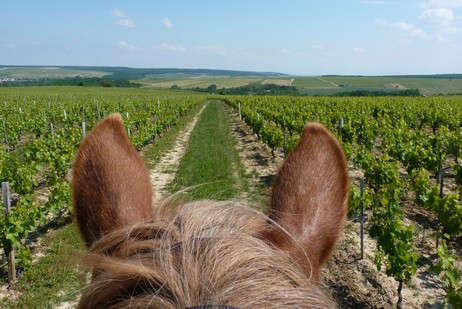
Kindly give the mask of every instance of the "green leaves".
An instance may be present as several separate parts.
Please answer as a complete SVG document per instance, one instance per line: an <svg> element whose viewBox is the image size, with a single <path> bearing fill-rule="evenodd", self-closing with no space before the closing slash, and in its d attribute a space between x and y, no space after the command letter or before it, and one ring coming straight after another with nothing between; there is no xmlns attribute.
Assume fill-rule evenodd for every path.
<svg viewBox="0 0 462 309"><path fill-rule="evenodd" d="M28 195L21 198L8 216L8 220L6 223L3 219L0 221L1 231L0 238L2 246L5 248L11 248L11 246L18 247L21 245L21 240L26 237L27 233L34 231L36 227L36 221L42 218L42 209L32 204L32 195Z"/></svg>
<svg viewBox="0 0 462 309"><path fill-rule="evenodd" d="M99 121L101 113L108 114L117 111L130 116L126 123L131 130L130 138L134 141L137 148L143 147L162 130L166 130L178 122L178 117L184 114L193 107L203 102L203 98L198 96L194 98L166 98L160 101L157 96L111 95L72 95L68 94L56 95L35 95L34 100L23 94L14 93L9 97L2 93L2 100L16 103L0 105L0 115L5 121L5 125L0 122L0 180L9 182L14 198L14 204L7 223L0 217L0 244L5 248L13 246L18 248L19 264L26 267L30 255L23 243L28 233L32 232L52 218L59 215L70 208L70 199L69 170L76 150L81 140L81 122L86 121L87 132ZM41 197L41 202L37 197L37 191L42 190L45 185L47 189ZM6 153L5 136L12 151ZM52 136L50 123L53 123L53 139ZM99 97L97 105L95 96ZM19 106L22 112L18 113Z"/></svg>
<svg viewBox="0 0 462 309"><path fill-rule="evenodd" d="M370 221L369 233L377 242L375 261L378 268L401 283L409 280L416 273L418 256L414 243L414 226L403 219L401 204L409 190L415 192L415 203L436 213L444 232L459 236L462 231L462 208L456 194L450 194L440 197L440 189L430 177L441 162L444 169L452 168L459 191L462 193L462 168L458 158L462 153L462 110L458 101L450 98L414 98L405 100L392 98L363 98L359 99L323 97L299 98L277 97L267 98L251 97L225 98L228 104L236 108L239 101L244 120L267 145L274 149L280 146L284 130L288 130L289 145L299 135L307 121L321 122L337 135L349 160L364 173L366 188L362 198L356 184L352 183L350 187L349 204L349 215L355 214L363 202L366 209L372 209L373 215ZM461 279L449 272L447 280ZM457 293L449 290L446 297L457 297ZM344 126L340 128L338 124L342 117Z"/></svg>
<svg viewBox="0 0 462 309"><path fill-rule="evenodd" d="M436 251L440 259L438 263L433 267L433 271L438 275L439 275L445 287L446 291L445 304L446 309L450 303L454 308L458 308L462 307L462 287L460 279L460 274L458 270L455 265L455 260L447 246L446 241L442 238L441 244ZM448 239L449 235L446 234L444 238Z"/></svg>
<svg viewBox="0 0 462 309"><path fill-rule="evenodd" d="M412 186L416 193L416 196L415 200L416 204L426 208L436 213L438 217L440 225L445 233L449 233L457 236L462 233L462 207L459 203L459 196L455 194L447 194L441 198L441 196L439 187L430 183L430 178L427 171L421 168L413 172L412 177L414 180Z"/></svg>
<svg viewBox="0 0 462 309"><path fill-rule="evenodd" d="M416 273L418 255L415 251L415 247L413 243L413 232L414 230L412 225L404 225L402 219L403 215L400 206L399 194L390 193L386 190L382 190L379 194L374 195L373 200L374 205L373 210L373 214L369 235L377 240L377 249L375 253L375 262L378 270L381 270L382 264L386 266L386 274L393 277L395 280L407 282Z"/></svg>

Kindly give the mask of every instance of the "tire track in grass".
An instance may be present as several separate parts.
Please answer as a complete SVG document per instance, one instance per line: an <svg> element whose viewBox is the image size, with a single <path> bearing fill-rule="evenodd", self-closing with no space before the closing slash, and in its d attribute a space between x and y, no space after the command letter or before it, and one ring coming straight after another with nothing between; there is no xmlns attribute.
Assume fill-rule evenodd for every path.
<svg viewBox="0 0 462 309"><path fill-rule="evenodd" d="M172 182L175 176L175 172L178 168L180 160L186 151L187 144L190 136L199 118L205 107L205 104L201 110L197 113L189 124L178 136L171 151L164 153L159 162L154 169L150 171L151 183L152 181L154 192L154 199L156 203L167 197L169 193L167 189L167 184Z"/></svg>
<svg viewBox="0 0 462 309"><path fill-rule="evenodd" d="M244 173L243 165L240 160L234 136L231 133L231 121L221 101L209 101L201 115L190 137L187 151L181 160L175 177L172 183L170 184L171 192L175 192L186 189L186 195L183 199L190 200L206 199L225 200L243 197L242 193L248 191L248 183Z"/></svg>

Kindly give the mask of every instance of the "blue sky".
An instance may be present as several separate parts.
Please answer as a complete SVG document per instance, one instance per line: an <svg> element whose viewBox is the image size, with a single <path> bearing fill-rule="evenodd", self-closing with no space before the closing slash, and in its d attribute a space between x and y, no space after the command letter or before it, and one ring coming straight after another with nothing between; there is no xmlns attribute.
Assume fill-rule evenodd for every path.
<svg viewBox="0 0 462 309"><path fill-rule="evenodd" d="M462 0L317 0L234 0L230 1L208 0L92 0L71 1L31 0L0 0L0 65L68 65L197 68L280 72L298 75L347 74L376 75L409 74L462 73Z"/></svg>

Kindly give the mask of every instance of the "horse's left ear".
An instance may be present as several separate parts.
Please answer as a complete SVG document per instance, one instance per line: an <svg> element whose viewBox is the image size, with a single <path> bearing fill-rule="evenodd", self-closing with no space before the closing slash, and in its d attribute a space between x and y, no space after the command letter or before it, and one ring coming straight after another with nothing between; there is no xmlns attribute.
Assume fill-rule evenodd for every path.
<svg viewBox="0 0 462 309"><path fill-rule="evenodd" d="M74 212L77 223L87 246L91 246L93 242L111 230L151 219L153 214L152 203L153 197L152 186L149 175L143 161L135 149L131 144L126 133L122 118L119 114L112 114L95 127L82 143L76 157L74 164L72 181Z"/></svg>

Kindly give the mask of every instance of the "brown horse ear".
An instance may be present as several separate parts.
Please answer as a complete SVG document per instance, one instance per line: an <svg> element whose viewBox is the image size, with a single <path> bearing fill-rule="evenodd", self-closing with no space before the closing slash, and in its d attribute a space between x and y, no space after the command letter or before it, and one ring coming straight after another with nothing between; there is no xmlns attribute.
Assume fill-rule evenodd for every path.
<svg viewBox="0 0 462 309"><path fill-rule="evenodd" d="M126 134L122 118L119 114L113 114L108 117L98 124L85 139L81 145L74 162L72 183L74 211L78 225L87 246L89 246L104 234L114 229L131 225L137 222L149 220L153 214L152 206L153 194L149 175L141 158L130 142Z"/></svg>
<svg viewBox="0 0 462 309"><path fill-rule="evenodd" d="M309 124L305 127L299 142L283 163L276 177L272 192L269 213L269 217L286 229L297 242L297 244L286 237L279 235L270 235L269 237L276 246L291 253L295 258L303 263L303 267L312 274L314 280L318 280L320 268L332 253L343 229L348 207L349 182L347 164L346 160L340 145L336 139L326 128L319 124Z"/></svg>

